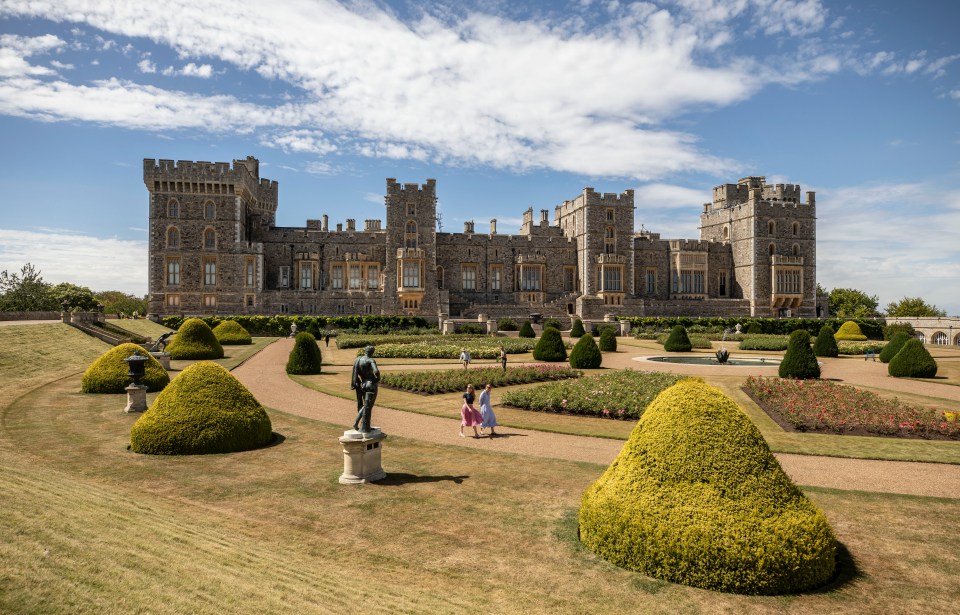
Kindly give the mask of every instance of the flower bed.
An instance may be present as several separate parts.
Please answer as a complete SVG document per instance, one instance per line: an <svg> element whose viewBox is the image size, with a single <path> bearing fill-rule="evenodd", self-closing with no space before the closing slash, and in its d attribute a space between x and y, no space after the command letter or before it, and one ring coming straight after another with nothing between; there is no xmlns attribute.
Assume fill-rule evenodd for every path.
<svg viewBox="0 0 960 615"><path fill-rule="evenodd" d="M864 355L868 350L878 354L886 344L886 342L856 341L838 341L838 346L839 354L844 355Z"/></svg>
<svg viewBox="0 0 960 615"><path fill-rule="evenodd" d="M369 345L415 343L433 342L441 340L447 343L457 343L482 339L490 339L486 335L466 334L441 335L434 329L424 329L417 332L407 331L403 333L379 335L361 334L341 334L336 339L337 346L342 349L357 348L363 348Z"/></svg>
<svg viewBox="0 0 960 615"><path fill-rule="evenodd" d="M752 334L744 336L739 345L740 350L782 351L787 349L788 345L789 336L779 335Z"/></svg>
<svg viewBox="0 0 960 615"><path fill-rule="evenodd" d="M435 394L465 390L467 384L472 384L479 392L487 382L496 387L547 381L578 378L582 375L581 371L562 366L537 364L514 367L510 367L505 371L498 367L474 369L431 370L404 372L384 372L380 382L385 387L420 393Z"/></svg>
<svg viewBox="0 0 960 615"><path fill-rule="evenodd" d="M897 399L882 398L875 393L825 380L796 380L750 376L745 383L744 390L777 421L798 431L831 432L841 434L960 439L960 422L948 422L942 410L906 404Z"/></svg>
<svg viewBox="0 0 960 615"><path fill-rule="evenodd" d="M469 351L473 360L498 358L501 345L503 346L507 354L519 354L532 352L537 340L524 338L483 338L466 341L451 342L447 336L444 338L413 343L383 343L375 344L376 352L375 356L379 358L449 359L456 360L464 347ZM361 348L357 354L363 353Z"/></svg>
<svg viewBox="0 0 960 615"><path fill-rule="evenodd" d="M684 377L663 372L641 372L624 370L606 373L598 376L586 377L573 381L556 382L522 390L506 392L502 398L502 404L528 410L550 412L562 412L608 418L634 420L639 418L648 404L660 392Z"/></svg>

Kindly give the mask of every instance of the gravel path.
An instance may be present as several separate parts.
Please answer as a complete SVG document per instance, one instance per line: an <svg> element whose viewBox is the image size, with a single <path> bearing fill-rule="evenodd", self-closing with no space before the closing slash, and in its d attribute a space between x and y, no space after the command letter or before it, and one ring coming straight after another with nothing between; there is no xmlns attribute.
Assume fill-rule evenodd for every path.
<svg viewBox="0 0 960 615"><path fill-rule="evenodd" d="M567 435L500 427L496 438L460 438L458 434L460 421L379 407L375 407L373 422L387 434L437 443L492 450L497 452L602 464L610 464L622 447L623 441ZM960 499L960 466L911 462L864 460L789 454L777 454L780 464L797 484L854 490L956 498ZM270 345L232 372L264 406L299 416L350 427L356 415L356 406L352 400L337 398L299 385L288 378L283 368L293 344L293 339L283 338ZM615 361L625 367L636 367L628 353L618 353ZM960 388L929 385L942 389ZM331 442L331 446L339 447L339 443Z"/></svg>

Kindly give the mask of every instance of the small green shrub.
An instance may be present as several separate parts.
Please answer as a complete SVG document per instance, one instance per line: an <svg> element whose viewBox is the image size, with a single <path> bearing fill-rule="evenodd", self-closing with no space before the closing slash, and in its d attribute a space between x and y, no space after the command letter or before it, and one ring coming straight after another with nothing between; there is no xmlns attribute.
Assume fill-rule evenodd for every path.
<svg viewBox="0 0 960 615"><path fill-rule="evenodd" d="M536 336L531 324L529 320L526 320L520 328L518 335L519 337L528 338L535 338Z"/></svg>
<svg viewBox="0 0 960 615"><path fill-rule="evenodd" d="M319 340L322 336L321 330L316 321L311 321L308 325L305 331L306 332L314 336L314 338Z"/></svg>
<svg viewBox="0 0 960 615"><path fill-rule="evenodd" d="M213 329L214 335L221 345L243 345L252 343L251 335L238 323L232 320L224 320Z"/></svg>
<svg viewBox="0 0 960 615"><path fill-rule="evenodd" d="M758 322L752 321L747 324L745 328L742 328L743 333L750 334L754 335L763 333L762 327Z"/></svg>
<svg viewBox="0 0 960 615"><path fill-rule="evenodd" d="M786 350L788 346L789 340L788 336L782 335L756 335L752 334L746 336L739 342L739 350L753 350L776 351Z"/></svg>
<svg viewBox="0 0 960 615"><path fill-rule="evenodd" d="M888 370L889 375L896 377L929 378L935 377L939 366L921 342L914 338L907 341L896 355L889 361Z"/></svg>
<svg viewBox="0 0 960 615"><path fill-rule="evenodd" d="M879 353L879 360L884 363L889 363L910 339L912 339L912 335L906 332L900 332L895 335Z"/></svg>
<svg viewBox="0 0 960 615"><path fill-rule="evenodd" d="M460 334L481 335L486 333L486 326L480 323L461 323L456 327L456 332Z"/></svg>
<svg viewBox="0 0 960 615"><path fill-rule="evenodd" d="M600 324L594 323L591 326L591 333L594 337L599 338L602 334L604 330L609 329L613 330L616 335L619 331L619 326L609 324L599 323Z"/></svg>
<svg viewBox="0 0 960 615"><path fill-rule="evenodd" d="M562 324L560 320L556 318L547 318L543 324L543 329L550 327L556 328L558 330L562 330Z"/></svg>
<svg viewBox="0 0 960 615"><path fill-rule="evenodd" d="M567 356L566 349L559 330L552 327L548 327L543 330L542 335L533 351L533 358L538 361L552 362L567 361Z"/></svg>
<svg viewBox="0 0 960 615"><path fill-rule="evenodd" d="M891 341L900 333L906 333L909 338L914 337L915 333L914 327L909 323L892 323L883 327L883 340Z"/></svg>
<svg viewBox="0 0 960 615"><path fill-rule="evenodd" d="M835 339L838 341L844 340L853 341L863 341L867 340L867 336L862 333L857 323L852 321L845 321L835 335Z"/></svg>
<svg viewBox="0 0 960 615"><path fill-rule="evenodd" d="M157 396L153 403L131 428L131 449L136 453L172 455L227 453L257 448L270 442L272 431L271 421L264 409L243 385L228 371L217 363L197 362L187 368Z"/></svg>
<svg viewBox="0 0 960 615"><path fill-rule="evenodd" d="M664 344L664 350L671 352L688 352L692 349L692 345L685 329L682 325L676 325L673 329L670 335Z"/></svg>
<svg viewBox="0 0 960 615"><path fill-rule="evenodd" d="M579 338L585 334L585 330L581 319L575 319L572 325L569 335L572 338Z"/></svg>
<svg viewBox="0 0 960 615"><path fill-rule="evenodd" d="M712 349L712 344L710 338L705 335L692 334L688 334L688 339L690 342L692 348L705 349ZM671 334L669 333L662 333L656 337L658 343L665 345Z"/></svg>
<svg viewBox="0 0 960 615"><path fill-rule="evenodd" d="M668 581L716 591L768 595L796 593L822 585L831 579L836 568L837 540L824 514L792 483L749 418L732 400L702 381L686 379L663 391L650 403L615 461L583 495L578 517L580 541L595 554L618 566Z"/></svg>
<svg viewBox="0 0 960 615"><path fill-rule="evenodd" d="M837 357L839 354L839 349L834 334L835 333L830 325L826 324L821 328L814 344L814 354L818 357Z"/></svg>
<svg viewBox="0 0 960 615"><path fill-rule="evenodd" d="M603 352L615 352L617 349L617 337L613 329L609 328L605 328L602 332L599 341L598 348Z"/></svg>
<svg viewBox="0 0 960 615"><path fill-rule="evenodd" d="M198 360L223 358L224 354L223 349L210 327L203 320L196 318L190 318L183 322L178 331L166 348L172 359L179 360Z"/></svg>
<svg viewBox="0 0 960 615"><path fill-rule="evenodd" d="M320 349L315 338L310 334L305 332L297 334L295 339L294 348L290 352L286 366L286 373L291 374L300 375L317 374L321 373L322 357Z"/></svg>
<svg viewBox="0 0 960 615"><path fill-rule="evenodd" d="M780 364L778 373L781 378L810 379L820 378L820 368L813 351L810 346L810 334L805 330L798 330L791 333L787 350Z"/></svg>
<svg viewBox="0 0 960 615"><path fill-rule="evenodd" d="M517 331L519 327L516 322L516 321L511 318L502 318L497 320L497 326L499 331Z"/></svg>
<svg viewBox="0 0 960 615"><path fill-rule="evenodd" d="M602 355L597 345L592 336L588 335L582 335L570 353L570 366L577 369L596 369L600 367L602 363Z"/></svg>
<svg viewBox="0 0 960 615"><path fill-rule="evenodd" d="M118 393L124 393L127 386L133 380L128 376L129 366L125 359L137 352L150 358L145 364L145 375L142 383L147 386L150 393L162 390L170 381L169 376L158 360L153 357L141 347L133 343L124 343L109 350L93 362L83 374L81 384L81 392L86 393L113 394Z"/></svg>

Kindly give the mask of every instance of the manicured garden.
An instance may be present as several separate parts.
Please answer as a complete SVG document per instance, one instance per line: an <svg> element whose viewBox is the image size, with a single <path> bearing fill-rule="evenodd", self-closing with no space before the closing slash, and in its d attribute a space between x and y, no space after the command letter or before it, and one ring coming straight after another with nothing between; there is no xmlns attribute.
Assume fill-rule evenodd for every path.
<svg viewBox="0 0 960 615"><path fill-rule="evenodd" d="M415 393L434 394L465 390L467 384L472 384L479 391L487 382L496 387L578 378L582 375L582 371L559 365L536 364L511 367L504 370L500 367L490 367L475 369L426 370L395 372L385 372L380 382L381 386Z"/></svg>
<svg viewBox="0 0 960 615"><path fill-rule="evenodd" d="M501 345L508 354L521 354L531 352L536 344L536 340L523 338L502 338L476 337L451 341L449 336L438 336L434 338L428 338L412 342L390 343L376 342L376 358L437 359L456 359L464 348L470 352L472 359L497 359Z"/></svg>
<svg viewBox="0 0 960 615"><path fill-rule="evenodd" d="M875 393L852 386L840 385L828 380L805 380L770 378L749 376L743 386L755 401L769 413L773 413L794 429L801 431L862 435L960 439L960 420L953 412L950 417L941 410L905 403L899 400L882 397Z"/></svg>

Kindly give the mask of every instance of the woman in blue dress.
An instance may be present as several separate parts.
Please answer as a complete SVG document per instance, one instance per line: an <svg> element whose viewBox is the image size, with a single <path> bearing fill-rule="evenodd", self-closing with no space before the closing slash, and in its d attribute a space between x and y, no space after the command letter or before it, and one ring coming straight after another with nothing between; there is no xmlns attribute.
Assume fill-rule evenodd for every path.
<svg viewBox="0 0 960 615"><path fill-rule="evenodd" d="M495 429L497 423L496 418L491 406L490 397L492 386L488 382L479 397L480 413L482 419L480 433L483 434L485 429L490 429L490 436L496 436Z"/></svg>

